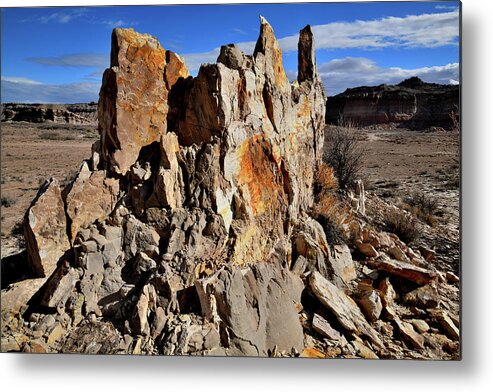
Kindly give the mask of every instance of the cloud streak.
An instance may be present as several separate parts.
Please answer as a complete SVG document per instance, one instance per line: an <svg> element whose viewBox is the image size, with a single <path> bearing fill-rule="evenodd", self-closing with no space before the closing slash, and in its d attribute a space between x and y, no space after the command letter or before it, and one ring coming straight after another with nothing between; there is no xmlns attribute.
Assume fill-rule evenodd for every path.
<svg viewBox="0 0 493 392"><path fill-rule="evenodd" d="M20 20L19 22L24 23L31 23L36 22L46 24L51 23L62 24L66 24L74 20L88 15L89 10L86 8L72 8L61 11L58 11L47 15L32 17Z"/></svg>
<svg viewBox="0 0 493 392"><path fill-rule="evenodd" d="M58 85L54 84L47 84L21 77L6 77L2 76L1 90L2 102L44 103L72 103L98 101L99 83L80 83L62 84Z"/></svg>
<svg viewBox="0 0 493 392"><path fill-rule="evenodd" d="M402 17L386 17L374 20L358 20L351 22L335 22L322 25L316 25L312 27L317 49L344 49L353 48L366 49L399 48L431 48L449 45L458 45L459 19L458 11L440 13L413 15ZM283 51L292 51L297 50L298 33L278 40Z"/></svg>
<svg viewBox="0 0 493 392"><path fill-rule="evenodd" d="M74 67L87 67L104 68L109 65L109 56L105 54L93 53L77 53L73 54L69 54L60 56L48 57L30 57L25 60L27 60L34 63L51 66Z"/></svg>
<svg viewBox="0 0 493 392"><path fill-rule="evenodd" d="M72 8L55 12L48 15L38 16L20 20L21 23L38 23L47 24L51 23L60 24L67 24L76 20L83 23L104 25L109 28L124 27L129 27L137 25L137 22L129 22L122 19L100 19L94 16L93 11L87 8Z"/></svg>
<svg viewBox="0 0 493 392"><path fill-rule="evenodd" d="M414 68L410 69L398 67L381 67L375 62L367 58L346 57L341 59L336 59L319 65L318 69L326 90L327 95L335 95L342 92L347 88L357 87L362 85L371 86L383 84L396 84L409 77L416 76L427 82L446 84L457 84L459 79L459 64L455 63L426 67Z"/></svg>

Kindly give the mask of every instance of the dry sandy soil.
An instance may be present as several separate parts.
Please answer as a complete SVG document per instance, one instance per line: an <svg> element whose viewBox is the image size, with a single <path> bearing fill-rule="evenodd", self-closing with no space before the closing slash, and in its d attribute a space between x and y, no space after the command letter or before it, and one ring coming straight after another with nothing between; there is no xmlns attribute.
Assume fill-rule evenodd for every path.
<svg viewBox="0 0 493 392"><path fill-rule="evenodd" d="M367 190L377 195L384 200L405 209L409 207L406 203L411 195L422 195L429 200L436 201L436 206L429 222L424 222L421 238L415 242L428 245L436 250L438 261L443 269L459 274L460 243L459 223L460 139L458 132L417 132L404 129L373 126L360 131L360 144L366 150L362 173Z"/></svg>
<svg viewBox="0 0 493 392"><path fill-rule="evenodd" d="M20 226L25 212L36 195L41 184L52 175L62 183L67 182L76 173L82 160L90 157L92 143L99 137L95 126L88 126L47 123L38 124L18 122L20 123L1 123L1 228L2 245L1 250L2 257L18 250Z"/></svg>
<svg viewBox="0 0 493 392"><path fill-rule="evenodd" d="M396 205L402 205L410 194L421 192L437 200L438 206L434 215L435 225L425 225L422 240L436 249L440 260L446 269L458 272L459 250L459 135L455 133L426 133L386 127L375 127L360 130L360 144L366 150L363 172L367 190ZM62 182L67 182L74 175L82 161L90 156L91 146L98 136L95 126L81 126L52 124L2 123L1 178L2 209L1 213L2 257L15 252L20 245L19 224L42 182L52 175Z"/></svg>

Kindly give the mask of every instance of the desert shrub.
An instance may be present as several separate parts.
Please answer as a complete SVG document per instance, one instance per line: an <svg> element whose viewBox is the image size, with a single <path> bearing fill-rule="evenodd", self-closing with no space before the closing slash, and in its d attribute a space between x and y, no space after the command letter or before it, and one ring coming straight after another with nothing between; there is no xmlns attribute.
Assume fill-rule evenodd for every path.
<svg viewBox="0 0 493 392"><path fill-rule="evenodd" d="M343 227L339 223L324 215L318 215L317 220L323 228L328 244L332 245L336 244L340 245L346 243L346 239L344 234Z"/></svg>
<svg viewBox="0 0 493 392"><path fill-rule="evenodd" d="M345 243L350 240L349 236L347 233L347 225L352 219L351 209L340 195L334 191L326 191L316 196L315 205L313 212L314 217L323 227L329 244L340 244Z"/></svg>
<svg viewBox="0 0 493 392"><path fill-rule="evenodd" d="M75 139L74 135L69 134L65 134L57 132L44 132L39 135L40 139L47 140L71 140Z"/></svg>
<svg viewBox="0 0 493 392"><path fill-rule="evenodd" d="M383 222L387 230L395 234L403 241L407 243L411 242L418 239L420 237L421 233L418 222L412 215L408 214L401 210L397 209L389 209L383 213Z"/></svg>
<svg viewBox="0 0 493 392"><path fill-rule="evenodd" d="M341 114L338 117L337 121L337 125L340 127L349 129L353 129L358 127L358 124L356 120L350 117L347 117Z"/></svg>
<svg viewBox="0 0 493 392"><path fill-rule="evenodd" d="M362 167L364 154L364 150L358 142L357 132L353 128L345 127L329 127L326 133L326 145L323 158L325 163L331 166L338 181L339 188L344 189L354 185L360 174Z"/></svg>
<svg viewBox="0 0 493 392"><path fill-rule="evenodd" d="M459 110L453 110L449 113L449 117L451 120L452 125L451 126L451 131L458 132L460 131L460 115L458 111Z"/></svg>
<svg viewBox="0 0 493 392"><path fill-rule="evenodd" d="M316 195L329 190L333 190L337 189L338 181L331 166L323 162L319 166L315 173L314 182L314 191Z"/></svg>
<svg viewBox="0 0 493 392"><path fill-rule="evenodd" d="M2 195L1 198L1 206L4 207L10 207L14 205L16 201L14 198L8 195Z"/></svg>
<svg viewBox="0 0 493 392"><path fill-rule="evenodd" d="M413 214L417 218L431 226L435 226L436 222L435 216L437 212L438 206L438 200L421 192L416 192L405 198L405 203L404 208Z"/></svg>

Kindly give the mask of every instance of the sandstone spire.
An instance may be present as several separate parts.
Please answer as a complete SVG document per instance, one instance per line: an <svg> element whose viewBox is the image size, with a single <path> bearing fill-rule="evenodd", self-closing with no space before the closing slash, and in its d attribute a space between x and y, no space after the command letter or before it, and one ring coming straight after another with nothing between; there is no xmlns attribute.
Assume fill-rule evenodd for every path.
<svg viewBox="0 0 493 392"><path fill-rule="evenodd" d="M315 48L312 30L309 24L301 30L299 34L298 51L298 75L297 79L300 84L304 81L307 80L313 81L316 76L316 71Z"/></svg>

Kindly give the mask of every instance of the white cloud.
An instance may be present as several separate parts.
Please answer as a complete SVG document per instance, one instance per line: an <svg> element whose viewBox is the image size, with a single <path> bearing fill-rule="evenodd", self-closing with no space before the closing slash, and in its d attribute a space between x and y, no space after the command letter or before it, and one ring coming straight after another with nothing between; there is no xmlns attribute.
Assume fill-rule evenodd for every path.
<svg viewBox="0 0 493 392"><path fill-rule="evenodd" d="M439 5L435 6L435 9L444 10L454 10L458 9L458 6L456 5Z"/></svg>
<svg viewBox="0 0 493 392"><path fill-rule="evenodd" d="M247 35L248 34L247 32L243 30L238 28L234 28L232 31L239 34L243 35Z"/></svg>
<svg viewBox="0 0 493 392"><path fill-rule="evenodd" d="M109 57L107 54L91 53L77 53L73 54L69 54L60 56L48 57L33 57L27 58L28 61L40 64L52 66L79 67L91 67L104 68L109 65Z"/></svg>
<svg viewBox="0 0 493 392"><path fill-rule="evenodd" d="M137 22L129 22L122 19L101 19L94 15L94 10L86 8L69 8L46 15L32 17L20 20L20 22L27 23L25 22L31 23L36 22L46 24L51 23L62 24L66 24L77 19L80 22L103 25L112 28L127 26L128 27L137 25Z"/></svg>
<svg viewBox="0 0 493 392"><path fill-rule="evenodd" d="M44 103L73 103L97 101L98 97L100 83L76 83L56 85L54 84L47 84L30 80L22 77L2 77L1 90L2 102Z"/></svg>
<svg viewBox="0 0 493 392"><path fill-rule="evenodd" d="M449 45L458 45L459 23L459 11L430 14L410 15L403 17L395 17L391 16L373 20L358 20L350 22L334 22L322 25L316 25L312 26L315 38L316 49L358 49L371 50L389 48L431 48ZM212 50L199 53L191 53L182 55L185 59L187 66L191 72L196 72L202 63L215 62L221 48L215 48ZM298 33L278 39L279 44L284 53L297 51L298 39ZM252 54L256 42L250 41L236 44L247 54Z"/></svg>
<svg viewBox="0 0 493 392"><path fill-rule="evenodd" d="M22 84L38 85L43 83L27 78L23 77L14 77L16 76L10 77L6 76L2 76L1 79L2 83L6 82Z"/></svg>
<svg viewBox="0 0 493 392"><path fill-rule="evenodd" d="M130 27L138 25L138 23L136 22L128 22L124 20L120 19L116 19L118 20L96 20L91 23L97 24L101 24L106 26L111 29L121 27Z"/></svg>
<svg viewBox="0 0 493 392"><path fill-rule="evenodd" d="M380 67L373 61L367 58L346 57L346 58L332 60L326 63L321 64L318 68L326 90L327 95L334 95L344 91L347 88L357 87L362 85L371 86L383 84L396 84L409 77L416 76L427 82L446 84L456 84L459 79L459 64L457 63L427 67L413 68L409 69L398 67Z"/></svg>
<svg viewBox="0 0 493 392"><path fill-rule="evenodd" d="M65 24L75 19L80 18L87 15L88 11L86 8L73 8L71 9L67 9L63 11L55 12L51 14L38 17L21 20L21 22L31 22L35 21L46 24L49 23L54 23Z"/></svg>
<svg viewBox="0 0 493 392"><path fill-rule="evenodd" d="M312 26L317 49L344 49L349 48L374 49L402 47L407 48L415 47L430 48L448 45L458 45L457 39L459 32L459 14L457 10L452 12L430 14L410 15L403 17L386 17L374 20L358 20L351 22L336 22ZM298 34L279 39L280 45L283 51L297 51Z"/></svg>

